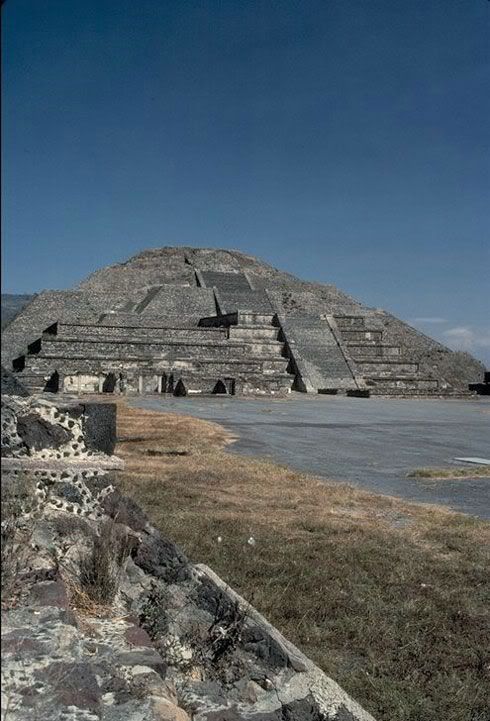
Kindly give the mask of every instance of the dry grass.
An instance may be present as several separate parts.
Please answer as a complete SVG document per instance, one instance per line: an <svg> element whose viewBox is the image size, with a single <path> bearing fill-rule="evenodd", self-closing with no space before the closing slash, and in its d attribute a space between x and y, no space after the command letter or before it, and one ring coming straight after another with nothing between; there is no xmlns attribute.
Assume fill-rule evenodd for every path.
<svg viewBox="0 0 490 721"><path fill-rule="evenodd" d="M64 580L69 596L71 610L76 614L78 622L84 626L87 624L87 619L102 618L110 617L114 611L111 603L102 603L95 601L91 595L81 587L80 583L66 576Z"/></svg>
<svg viewBox="0 0 490 721"><path fill-rule="evenodd" d="M79 606L84 602L84 597L97 606L111 606L118 592L123 565L128 551L127 538L119 533L117 525L111 518L100 525L99 535L95 536L92 540L91 546L88 552L80 558L79 569L79 575L80 587L76 601Z"/></svg>
<svg viewBox="0 0 490 721"><path fill-rule="evenodd" d="M475 465L471 467L439 468L423 468L417 469L407 475L408 477L426 479L437 480L452 479L456 480L468 478L470 479L490 477L490 466L482 466Z"/></svg>
<svg viewBox="0 0 490 721"><path fill-rule="evenodd" d="M22 474L10 477L6 475L2 475L1 491L1 607L5 610L16 605L22 593L24 584L23 575L27 568L32 551L30 546L32 538L33 529L32 520L26 521L23 517L24 510L31 510L33 495L32 483Z"/></svg>
<svg viewBox="0 0 490 721"><path fill-rule="evenodd" d="M194 561L209 564L381 721L483 721L488 719L490 630L488 612L490 597L490 524L439 507L418 505L323 481L269 462L240 457L224 450L230 436L216 424L185 417L132 409L121 403L118 412L119 444L117 451L127 462L122 481L126 491L144 507L157 527L180 544ZM188 455L168 455L172 447ZM148 451L165 450L165 455L148 455Z"/></svg>

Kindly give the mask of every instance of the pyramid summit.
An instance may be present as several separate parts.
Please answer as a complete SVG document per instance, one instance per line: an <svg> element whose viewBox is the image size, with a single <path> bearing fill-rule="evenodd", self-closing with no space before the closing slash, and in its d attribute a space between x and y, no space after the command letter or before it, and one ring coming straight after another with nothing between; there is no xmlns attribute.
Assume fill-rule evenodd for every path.
<svg viewBox="0 0 490 721"><path fill-rule="evenodd" d="M171 393L181 395L196 393L263 394L283 394L293 390L312 393L405 397L457 397L469 394L468 386L481 380L485 367L468 354L452 351L382 310L369 308L332 285L303 281L239 251L183 247L164 247L144 251L124 262L99 269L70 291L45 291L35 296L5 328L2 343L2 363L13 370L23 386L32 391L83 392Z"/></svg>

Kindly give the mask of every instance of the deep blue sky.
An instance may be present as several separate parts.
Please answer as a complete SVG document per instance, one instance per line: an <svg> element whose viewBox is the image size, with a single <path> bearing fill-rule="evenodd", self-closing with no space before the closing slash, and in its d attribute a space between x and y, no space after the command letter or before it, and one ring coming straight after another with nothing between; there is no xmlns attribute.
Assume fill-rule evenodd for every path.
<svg viewBox="0 0 490 721"><path fill-rule="evenodd" d="M235 248L258 255L276 266L308 279L332 282L370 305L384 307L451 345L462 345L490 362L490 1L480 0L83 0L7 0L3 8L3 219L4 293L69 287L100 266L125 259L145 248L178 244Z"/></svg>

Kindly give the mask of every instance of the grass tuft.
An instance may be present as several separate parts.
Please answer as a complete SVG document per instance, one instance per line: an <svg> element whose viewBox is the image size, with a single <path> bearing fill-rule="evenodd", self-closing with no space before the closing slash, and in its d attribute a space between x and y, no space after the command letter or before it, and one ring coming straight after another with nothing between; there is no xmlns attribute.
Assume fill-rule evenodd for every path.
<svg viewBox="0 0 490 721"><path fill-rule="evenodd" d="M444 468L424 468L416 469L409 473L407 477L412 478L433 479L433 480L475 478L490 477L490 466L486 465L478 466L474 465L471 467Z"/></svg>
<svg viewBox="0 0 490 721"><path fill-rule="evenodd" d="M106 606L112 604L118 592L123 565L127 555L127 537L121 533L118 526L111 518L101 524L99 534L93 538L89 552L80 558L79 575L80 587L76 602L80 606L87 606L86 599L97 606Z"/></svg>

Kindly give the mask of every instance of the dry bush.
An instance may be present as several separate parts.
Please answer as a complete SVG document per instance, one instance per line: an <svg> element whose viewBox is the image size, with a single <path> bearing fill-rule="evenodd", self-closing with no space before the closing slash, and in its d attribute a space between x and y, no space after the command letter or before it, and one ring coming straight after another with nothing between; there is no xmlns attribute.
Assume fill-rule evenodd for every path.
<svg viewBox="0 0 490 721"><path fill-rule="evenodd" d="M240 643L247 618L246 612L240 605L237 600L231 603L218 603L214 618L208 632L208 646L210 659L213 666L225 662L234 652Z"/></svg>
<svg viewBox="0 0 490 721"><path fill-rule="evenodd" d="M169 623L168 613L169 601L169 593L165 587L154 583L151 588L144 597L142 601L139 613L139 620L141 625L147 632L152 640L157 641L164 637L168 631Z"/></svg>
<svg viewBox="0 0 490 721"><path fill-rule="evenodd" d="M118 593L123 566L128 554L128 542L127 535L111 518L101 524L99 533L92 541L90 550L80 559L79 572L80 589L94 604L111 604Z"/></svg>
<svg viewBox="0 0 490 721"><path fill-rule="evenodd" d="M23 474L11 475L6 474L2 477L1 490L1 585L2 607L9 607L14 603L21 590L21 576L26 567L30 548L29 544L32 534L32 523L23 519L23 512L32 504L33 492L31 480Z"/></svg>

